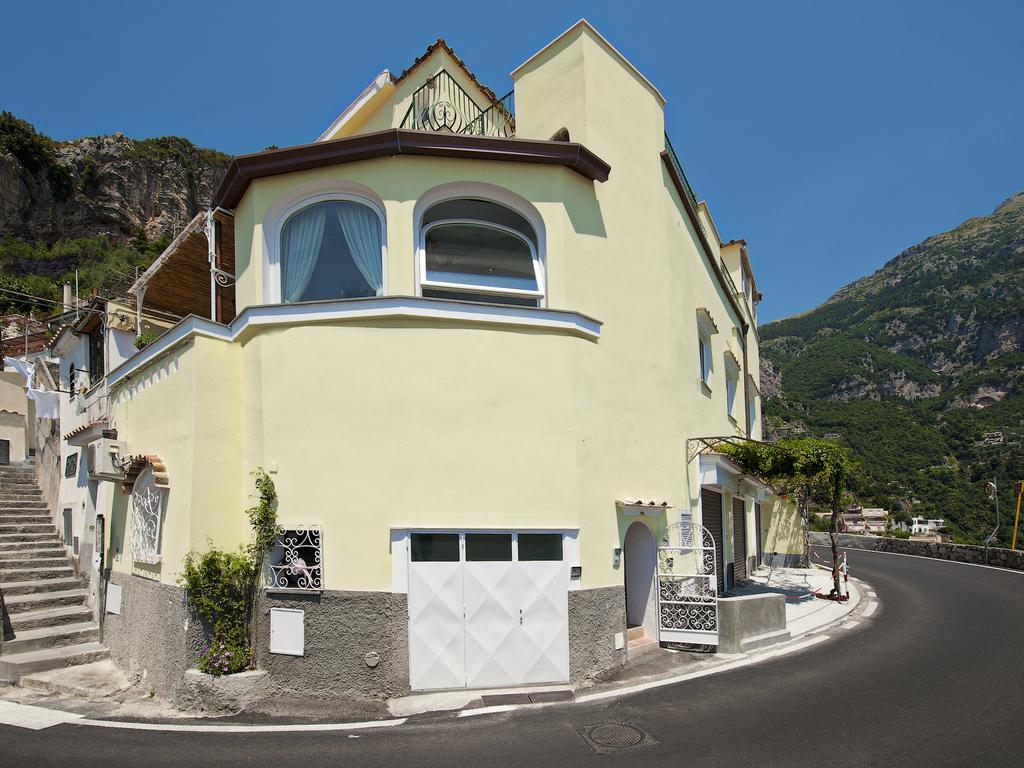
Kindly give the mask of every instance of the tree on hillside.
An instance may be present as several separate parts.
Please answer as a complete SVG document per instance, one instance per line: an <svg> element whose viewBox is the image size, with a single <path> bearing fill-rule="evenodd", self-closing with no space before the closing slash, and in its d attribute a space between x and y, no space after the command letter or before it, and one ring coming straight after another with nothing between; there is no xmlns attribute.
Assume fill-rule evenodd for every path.
<svg viewBox="0 0 1024 768"><path fill-rule="evenodd" d="M720 444L717 448L732 458L748 473L766 482L805 490L805 498L824 500L832 510L829 529L833 561L833 587L829 598L840 599L841 593L838 533L844 493L853 467L848 451L833 442L811 438L796 438L767 443L750 440Z"/></svg>

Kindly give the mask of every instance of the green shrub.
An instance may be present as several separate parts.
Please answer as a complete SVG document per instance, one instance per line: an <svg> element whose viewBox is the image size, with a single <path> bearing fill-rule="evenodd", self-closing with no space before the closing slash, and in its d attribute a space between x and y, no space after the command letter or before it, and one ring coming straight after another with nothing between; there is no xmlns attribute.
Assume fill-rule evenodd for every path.
<svg viewBox="0 0 1024 768"><path fill-rule="evenodd" d="M133 343L137 350L141 350L145 348L158 338L160 334L150 330L144 330L143 332L136 336Z"/></svg>
<svg viewBox="0 0 1024 768"><path fill-rule="evenodd" d="M253 472L259 497L258 503L246 511L254 532L253 540L246 548L236 552L226 552L213 547L201 554L188 552L179 581L186 589L187 599L211 632L211 640L197 663L198 670L217 676L239 672L247 668L253 660L251 640L255 633L256 617L253 610L258 582L264 555L276 535L276 489L270 476L261 467Z"/></svg>
<svg viewBox="0 0 1024 768"><path fill-rule="evenodd" d="M14 116L9 111L0 112L0 149L10 152L25 168L34 173L45 172L55 199L66 200L73 190L72 177L69 169L59 162L55 142L37 131L31 124Z"/></svg>

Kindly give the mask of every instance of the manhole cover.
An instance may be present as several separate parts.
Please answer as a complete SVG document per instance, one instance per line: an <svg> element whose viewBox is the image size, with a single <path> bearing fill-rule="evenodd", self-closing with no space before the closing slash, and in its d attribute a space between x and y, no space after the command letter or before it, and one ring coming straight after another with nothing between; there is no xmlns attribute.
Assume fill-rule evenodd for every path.
<svg viewBox="0 0 1024 768"><path fill-rule="evenodd" d="M633 722L609 722L586 725L581 728L580 732L585 741L596 751L600 753L606 753L632 750L653 745L658 743L648 732Z"/></svg>

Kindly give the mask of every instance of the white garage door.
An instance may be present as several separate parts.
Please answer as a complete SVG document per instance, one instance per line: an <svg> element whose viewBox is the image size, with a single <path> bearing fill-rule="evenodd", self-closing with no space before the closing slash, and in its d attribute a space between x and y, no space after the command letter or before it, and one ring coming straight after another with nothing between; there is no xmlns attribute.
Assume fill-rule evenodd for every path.
<svg viewBox="0 0 1024 768"><path fill-rule="evenodd" d="M410 536L409 590L410 686L416 690L463 687L493 687L568 681L568 568L563 555L563 536L559 533L417 533Z"/></svg>

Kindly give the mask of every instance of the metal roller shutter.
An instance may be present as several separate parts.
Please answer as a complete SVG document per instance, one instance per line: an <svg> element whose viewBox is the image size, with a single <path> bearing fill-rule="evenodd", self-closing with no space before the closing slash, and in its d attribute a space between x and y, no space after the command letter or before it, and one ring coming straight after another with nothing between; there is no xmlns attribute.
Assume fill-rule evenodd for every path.
<svg viewBox="0 0 1024 768"><path fill-rule="evenodd" d="M746 548L747 550L746 533L745 503L742 499L732 498L732 508L734 543L734 577L736 581L746 581L747 575Z"/></svg>
<svg viewBox="0 0 1024 768"><path fill-rule="evenodd" d="M724 545L724 541L722 520L723 502L722 494L709 489L702 489L701 494L702 521L714 540L716 549L716 569L719 595L725 592Z"/></svg>

